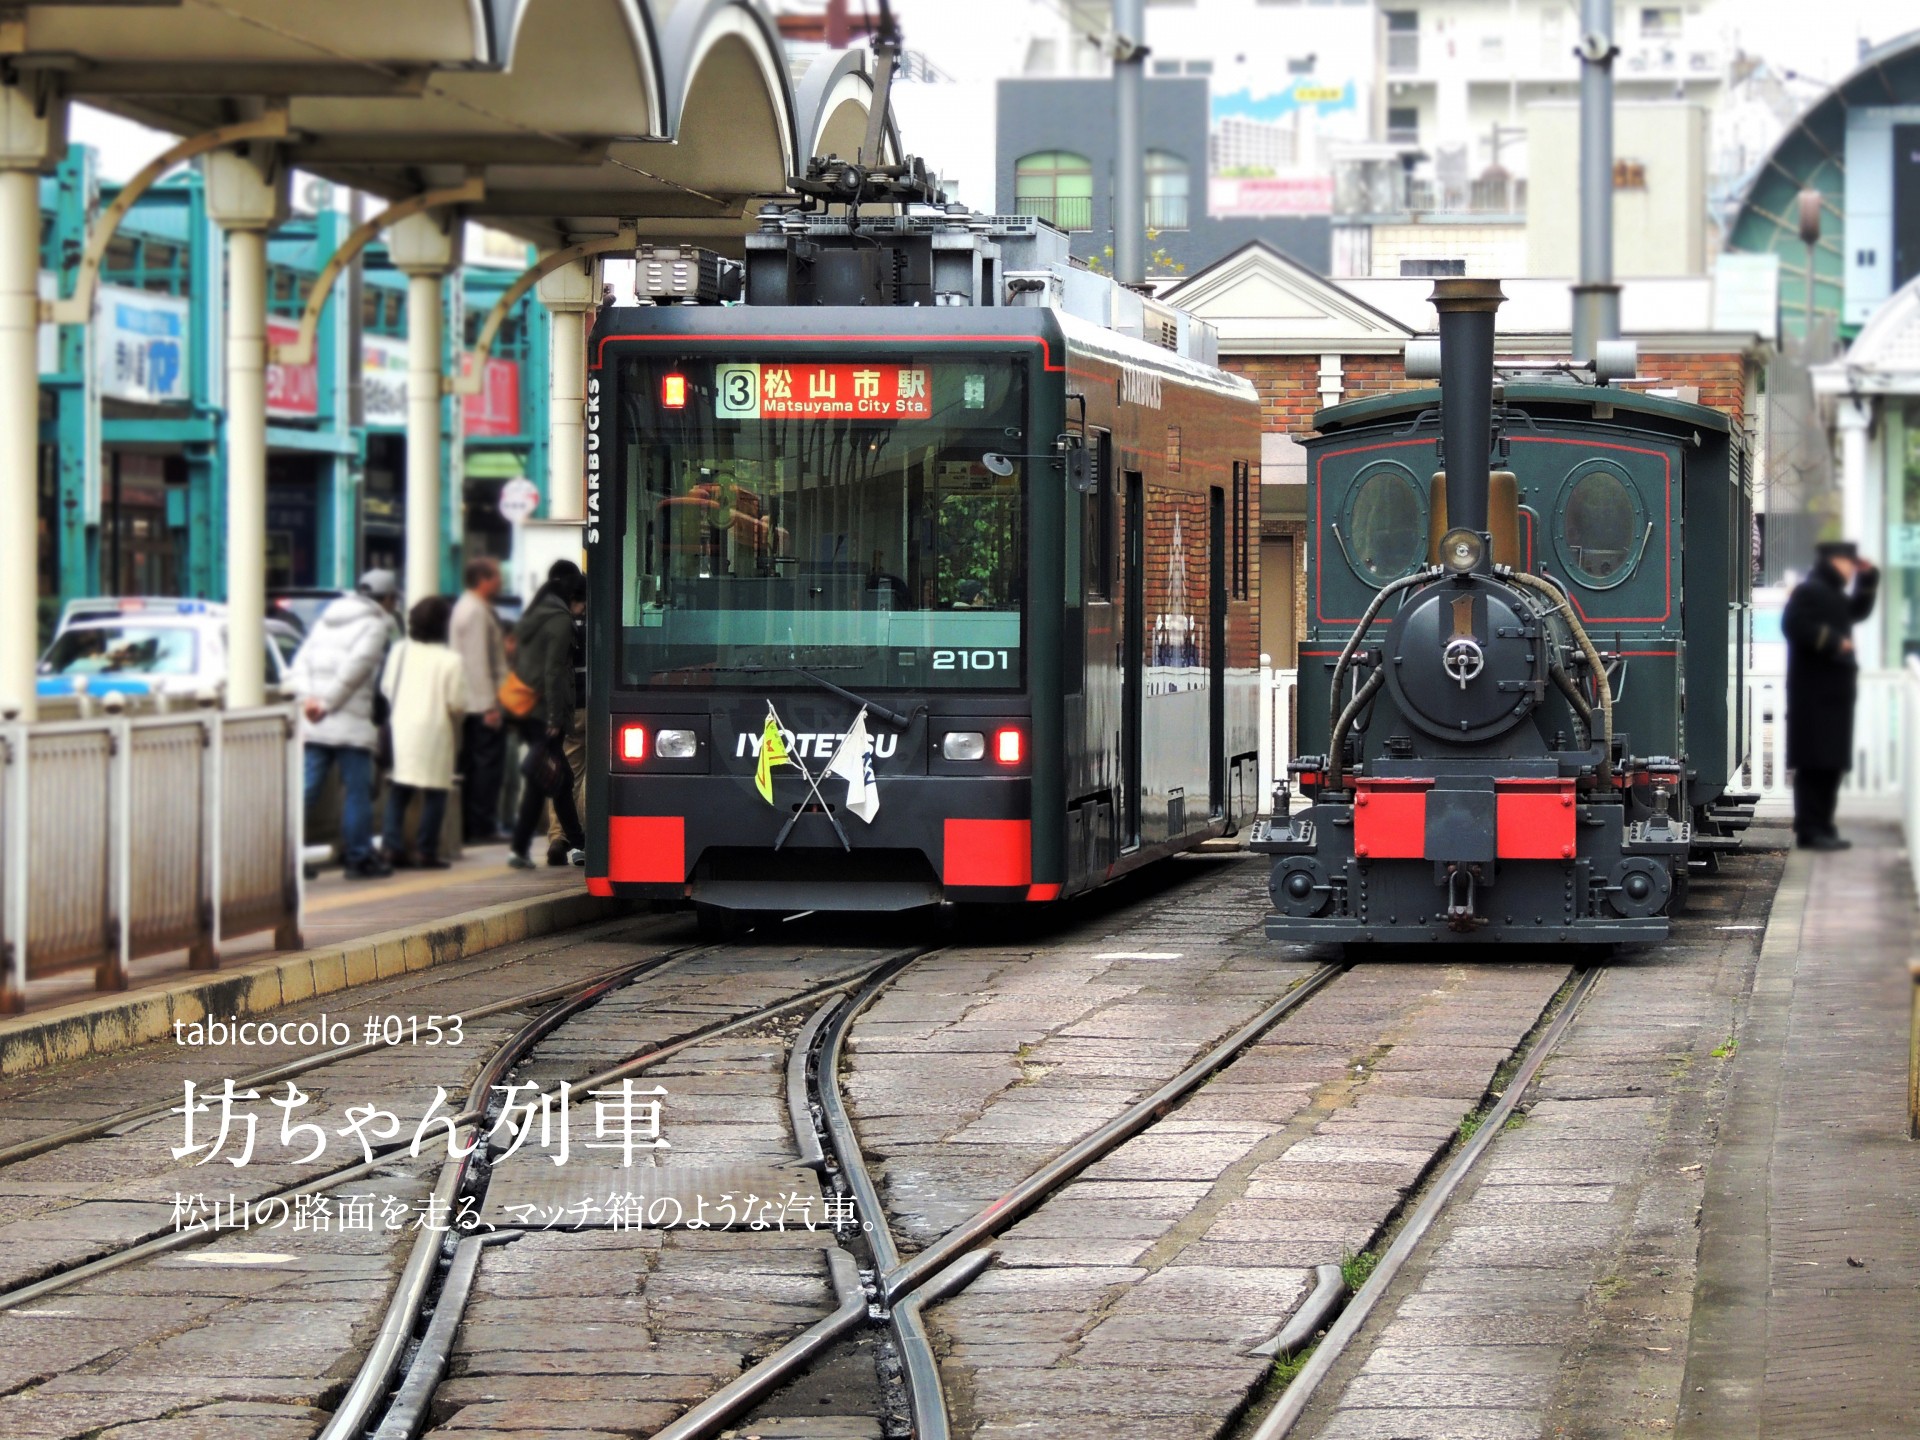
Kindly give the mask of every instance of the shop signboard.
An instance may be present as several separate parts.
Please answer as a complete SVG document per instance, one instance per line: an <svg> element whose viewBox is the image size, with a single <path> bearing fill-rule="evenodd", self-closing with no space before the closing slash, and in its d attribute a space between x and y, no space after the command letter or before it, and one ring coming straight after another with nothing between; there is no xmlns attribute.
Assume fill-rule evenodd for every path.
<svg viewBox="0 0 1920 1440"><path fill-rule="evenodd" d="M377 335L364 335L363 340L363 387L365 423L371 427L404 428L407 418L408 347L405 340Z"/></svg>
<svg viewBox="0 0 1920 1440"><path fill-rule="evenodd" d="M185 298L114 285L99 286L95 350L100 393L105 398L144 404L185 403L189 398L190 301Z"/></svg>
<svg viewBox="0 0 1920 1440"><path fill-rule="evenodd" d="M490 357L486 364L479 393L465 397L463 405L463 434L472 437L508 437L522 434L519 364L514 361Z"/></svg>
<svg viewBox="0 0 1920 1440"><path fill-rule="evenodd" d="M1330 214L1333 206L1334 182L1332 175L1299 175L1293 176L1232 177L1214 176L1209 181L1209 213L1216 217Z"/></svg>
<svg viewBox="0 0 1920 1440"><path fill-rule="evenodd" d="M319 414L319 385L317 360L301 365L289 365L270 362L266 369L267 412L277 418L317 419ZM300 327L297 322L270 316L267 323L267 337L270 355L273 347L292 344L298 340Z"/></svg>

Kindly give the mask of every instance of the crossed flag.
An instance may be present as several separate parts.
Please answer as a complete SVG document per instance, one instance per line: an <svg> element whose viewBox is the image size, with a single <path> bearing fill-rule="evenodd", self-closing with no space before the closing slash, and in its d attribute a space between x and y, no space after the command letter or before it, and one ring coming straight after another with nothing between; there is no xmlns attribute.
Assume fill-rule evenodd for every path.
<svg viewBox="0 0 1920 1440"><path fill-rule="evenodd" d="M833 810L820 793L820 783L832 776L846 781L845 808L870 825L877 814L880 802L873 767L864 706L837 744L832 758L817 777L786 745L777 713L769 700L754 780L755 788L770 806L774 804L773 769L785 765L801 770L813 798L818 801L846 850L852 847ZM802 812L797 808L775 841L776 850L781 847Z"/></svg>

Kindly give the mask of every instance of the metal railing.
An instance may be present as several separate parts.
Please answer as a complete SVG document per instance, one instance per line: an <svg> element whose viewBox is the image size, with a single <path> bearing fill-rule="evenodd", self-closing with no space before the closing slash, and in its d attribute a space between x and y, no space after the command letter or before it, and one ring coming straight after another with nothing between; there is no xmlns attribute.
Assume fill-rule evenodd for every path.
<svg viewBox="0 0 1920 1440"><path fill-rule="evenodd" d="M1146 227L1150 230L1158 231L1165 230L1176 231L1189 229L1189 196L1180 194L1149 196L1146 203Z"/></svg>
<svg viewBox="0 0 1920 1440"><path fill-rule="evenodd" d="M1033 216L1067 231L1086 231L1092 229L1092 200L1090 196L1060 196L1026 195L1015 198L1015 213Z"/></svg>
<svg viewBox="0 0 1920 1440"><path fill-rule="evenodd" d="M132 960L184 948L193 968L214 968L224 939L271 928L279 949L300 946L302 765L298 722L292 706L0 724L0 1014L24 1009L27 982L76 969L94 967L99 990L126 989Z"/></svg>

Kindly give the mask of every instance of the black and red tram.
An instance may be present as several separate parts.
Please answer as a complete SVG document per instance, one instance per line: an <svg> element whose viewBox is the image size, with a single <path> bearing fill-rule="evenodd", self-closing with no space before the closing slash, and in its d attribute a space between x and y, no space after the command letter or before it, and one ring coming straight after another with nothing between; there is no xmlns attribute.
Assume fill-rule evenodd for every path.
<svg viewBox="0 0 1920 1440"><path fill-rule="evenodd" d="M588 881L595 894L691 899L710 913L906 908L938 902L1056 901L1244 823L1257 808L1257 401L1250 385L1216 367L1202 326L1069 261L1064 235L1039 221L940 214L865 220L787 214L748 239L743 303L664 303L606 310L591 340L588 391Z"/></svg>

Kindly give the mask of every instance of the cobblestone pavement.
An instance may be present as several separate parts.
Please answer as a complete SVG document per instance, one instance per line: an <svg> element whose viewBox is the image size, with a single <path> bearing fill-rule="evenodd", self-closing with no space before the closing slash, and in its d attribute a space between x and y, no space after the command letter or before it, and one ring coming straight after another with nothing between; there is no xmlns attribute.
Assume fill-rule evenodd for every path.
<svg viewBox="0 0 1920 1440"><path fill-rule="evenodd" d="M1749 987L1782 860L1778 851L1731 859L1720 877L1696 880L1690 908L1667 945L1625 951L1612 961L1536 1084L1526 1109L1495 1142L1293 1434L1320 1440L1532 1440L1536 1437L1658 1436L1673 1433L1686 1361L1704 1178L1725 1100L1737 1010Z"/></svg>

